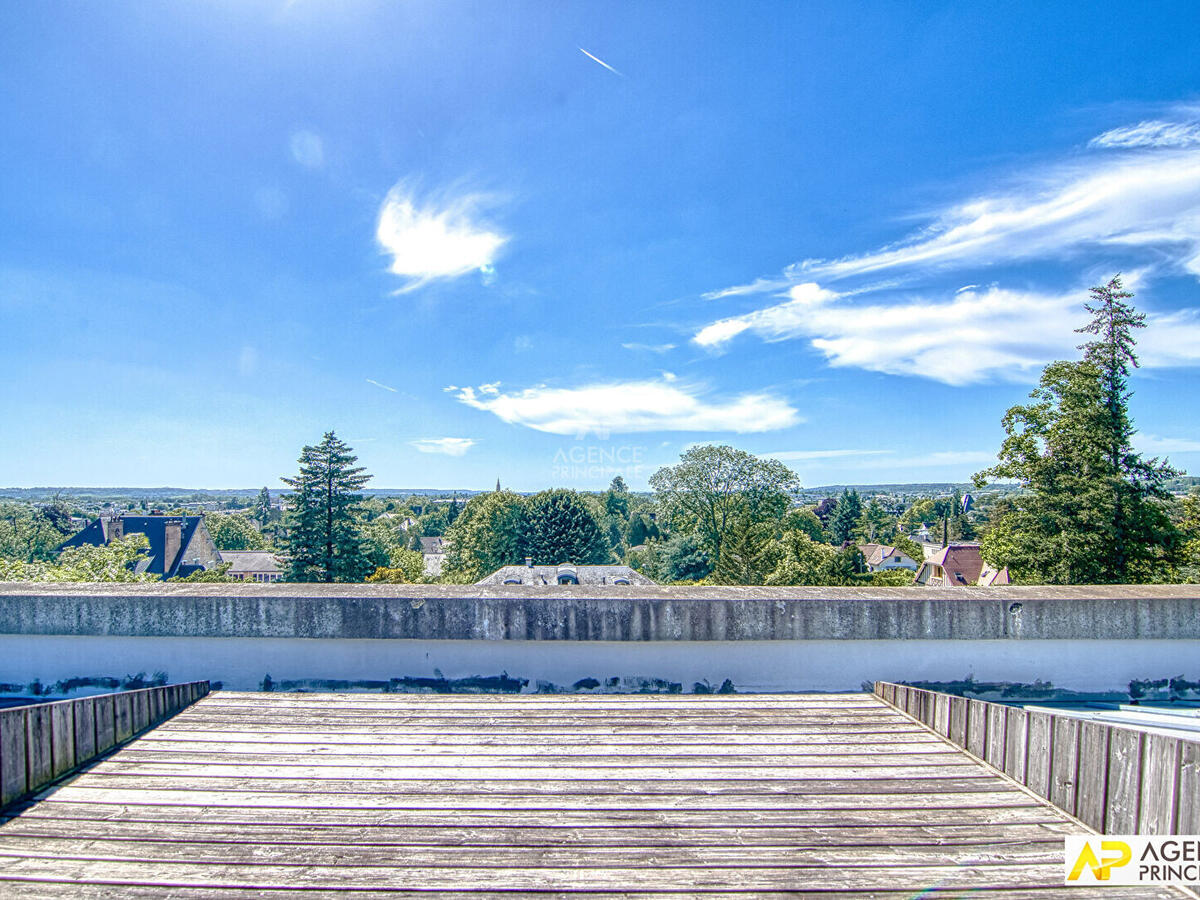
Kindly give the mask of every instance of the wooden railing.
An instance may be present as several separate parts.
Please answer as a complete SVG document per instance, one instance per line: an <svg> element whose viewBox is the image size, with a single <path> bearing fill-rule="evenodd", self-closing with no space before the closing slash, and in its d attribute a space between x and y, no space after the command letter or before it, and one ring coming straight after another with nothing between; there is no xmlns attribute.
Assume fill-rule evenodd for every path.
<svg viewBox="0 0 1200 900"><path fill-rule="evenodd" d="M1099 832L1110 834L1200 834L1200 741L1140 731L1136 729L962 697L886 682L875 682L873 693Z"/></svg>
<svg viewBox="0 0 1200 900"><path fill-rule="evenodd" d="M160 723L210 692L209 681L198 681L17 707L0 710L0 808L30 795L63 776L101 756L143 731Z"/></svg>

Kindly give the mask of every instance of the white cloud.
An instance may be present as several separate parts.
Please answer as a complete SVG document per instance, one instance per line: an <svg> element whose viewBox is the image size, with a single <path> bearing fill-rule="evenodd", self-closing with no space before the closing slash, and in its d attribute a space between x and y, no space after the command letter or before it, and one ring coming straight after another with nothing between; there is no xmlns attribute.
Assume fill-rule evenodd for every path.
<svg viewBox="0 0 1200 900"><path fill-rule="evenodd" d="M307 168L319 168L324 162L324 148L322 139L316 134L307 130L298 130L291 135L289 142L289 148L294 161Z"/></svg>
<svg viewBox="0 0 1200 900"><path fill-rule="evenodd" d="M476 213L486 198L476 194L468 194L451 199L419 201L404 185L397 185L389 193L380 211L376 234L379 245L393 258L388 270L409 280L397 293L407 293L437 279L452 279L476 271L488 283L495 277L493 263L509 238L481 223Z"/></svg>
<svg viewBox="0 0 1200 900"><path fill-rule="evenodd" d="M468 438L444 437L440 438L417 439L408 443L422 453L439 454L456 457L461 457L472 447L476 444L475 440Z"/></svg>
<svg viewBox="0 0 1200 900"><path fill-rule="evenodd" d="M692 340L703 347L717 349L744 332L768 341L806 339L835 367L854 367L891 374L921 376L957 386L998 379L1015 380L1033 379L1048 360L1078 357L1077 347L1087 338L1073 330L1087 321L1081 306L1082 288L1058 294L998 288L959 290L947 300L908 297L894 302L858 306L843 302L845 298L811 283L793 287L790 299L770 307L716 321L698 331ZM1147 328L1137 334L1137 350L1143 367L1154 368L1200 364L1200 313L1188 310L1169 314L1147 315Z"/></svg>
<svg viewBox="0 0 1200 900"><path fill-rule="evenodd" d="M1156 120L1146 120L1135 125L1116 128L1105 132L1093 139L1089 145L1094 147L1103 148L1184 147L1200 145L1200 124L1193 122L1175 122Z"/></svg>
<svg viewBox="0 0 1200 900"><path fill-rule="evenodd" d="M478 388L448 387L462 403L492 413L505 422L555 434L570 435L672 431L729 432L741 433L766 432L789 427L803 421L796 410L784 399L768 392L746 393L724 399L712 398L699 386L685 384L666 373L656 380L599 383L571 388L556 388L543 385L512 392L501 391L496 383Z"/></svg>
<svg viewBox="0 0 1200 900"><path fill-rule="evenodd" d="M1017 189L976 198L945 209L928 229L910 241L868 253L835 260L810 260L796 266L796 274L829 280L915 266L957 269L1014 260L1061 258L1081 246L1110 244L1151 247L1166 251L1185 269L1200 276L1200 150L1157 150L1113 157L1089 158L1087 163L1061 167L1030 179Z"/></svg>
<svg viewBox="0 0 1200 900"><path fill-rule="evenodd" d="M676 345L672 343L656 344L649 344L630 342L620 345L625 349L637 352L648 352L658 354L665 353L675 349Z"/></svg>

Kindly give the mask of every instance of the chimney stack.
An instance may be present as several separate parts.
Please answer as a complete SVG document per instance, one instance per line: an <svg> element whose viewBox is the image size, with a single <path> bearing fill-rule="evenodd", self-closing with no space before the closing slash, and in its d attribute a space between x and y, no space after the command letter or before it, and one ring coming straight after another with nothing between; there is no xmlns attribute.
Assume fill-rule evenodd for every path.
<svg viewBox="0 0 1200 900"><path fill-rule="evenodd" d="M527 568L533 568L533 561L532 557L525 557L525 564Z"/></svg>
<svg viewBox="0 0 1200 900"><path fill-rule="evenodd" d="M172 519L164 523L163 573L165 577L173 570L176 557L181 553L182 520Z"/></svg>

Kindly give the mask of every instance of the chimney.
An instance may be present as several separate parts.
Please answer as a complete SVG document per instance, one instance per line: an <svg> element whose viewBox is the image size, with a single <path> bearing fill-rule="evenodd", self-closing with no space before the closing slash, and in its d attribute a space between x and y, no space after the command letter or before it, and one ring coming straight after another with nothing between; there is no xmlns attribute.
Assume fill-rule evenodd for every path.
<svg viewBox="0 0 1200 900"><path fill-rule="evenodd" d="M528 568L533 568L533 561L532 557L525 557L525 566Z"/></svg>
<svg viewBox="0 0 1200 900"><path fill-rule="evenodd" d="M182 520L172 519L164 523L163 574L167 577L174 568L174 563L181 550Z"/></svg>
<svg viewBox="0 0 1200 900"><path fill-rule="evenodd" d="M123 517L119 516L115 516L108 521L109 526L107 537L107 542L118 541L124 537L123 524Z"/></svg>

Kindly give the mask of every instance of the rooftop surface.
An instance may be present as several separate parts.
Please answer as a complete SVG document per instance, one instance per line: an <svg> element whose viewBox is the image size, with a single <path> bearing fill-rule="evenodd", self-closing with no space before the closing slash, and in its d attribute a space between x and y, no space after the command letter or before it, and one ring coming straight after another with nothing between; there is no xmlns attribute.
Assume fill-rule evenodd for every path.
<svg viewBox="0 0 1200 900"><path fill-rule="evenodd" d="M1084 828L882 701L864 694L707 697L612 696L444 697L216 692L59 787L45 792L0 826L0 896L255 896L292 889L348 897L389 890L480 896L506 891L639 895L704 893L756 896L836 891L835 897L909 898L932 887L981 898L1169 897L1171 891L1062 888L1063 836Z"/></svg>

